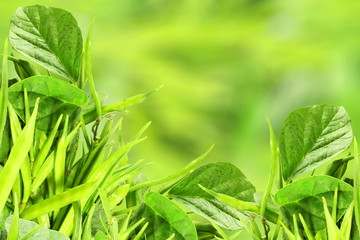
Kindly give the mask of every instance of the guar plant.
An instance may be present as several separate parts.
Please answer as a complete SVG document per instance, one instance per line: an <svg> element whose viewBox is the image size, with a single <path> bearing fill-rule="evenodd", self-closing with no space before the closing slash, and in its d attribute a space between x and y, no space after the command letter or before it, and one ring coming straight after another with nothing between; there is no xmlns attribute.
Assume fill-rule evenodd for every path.
<svg viewBox="0 0 360 240"><path fill-rule="evenodd" d="M357 143L353 136L349 116L343 107L320 105L301 108L291 113L286 120L278 140L273 131L269 120L271 159L269 181L265 192L260 194L239 169L232 164L224 162L212 163L196 168L211 149L191 162L183 169L155 181L147 181L140 172L145 165L142 161L133 162L128 159L128 153L136 145L144 140L143 134L149 123L131 138L126 140L122 136L122 121L116 119L116 114L133 105L141 102L157 90L134 96L117 103L104 106L95 89L90 58L91 29L84 44L76 21L71 14L61 9L37 5L18 9L11 21L9 40L14 51L10 52L6 40L3 57L0 103L0 239L39 239L107 240L144 239L154 240L177 239L189 240L204 239L235 239L244 228L256 239L324 239L336 240L359 239L360 214L359 173L359 159ZM17 77L13 79L8 78L8 62L13 64ZM351 160L354 167L353 177L343 177ZM325 163L329 165L325 171L317 168Z"/></svg>

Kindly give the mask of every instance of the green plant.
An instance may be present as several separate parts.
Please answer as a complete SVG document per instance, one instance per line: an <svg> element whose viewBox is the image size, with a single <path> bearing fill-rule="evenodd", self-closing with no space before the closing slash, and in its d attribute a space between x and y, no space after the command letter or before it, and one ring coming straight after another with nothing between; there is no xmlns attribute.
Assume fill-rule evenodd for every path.
<svg viewBox="0 0 360 240"><path fill-rule="evenodd" d="M128 141L122 138L122 120L105 114L119 112L144 100L157 90L131 97L121 102L104 106L95 89L90 58L91 28L84 44L81 33L76 21L71 14L61 9L35 5L18 9L11 22L9 39L12 47L16 52L9 54L7 40L3 56L0 104L0 239L72 239L76 240L129 239L235 239L244 228L252 233L255 239L278 239L281 235L286 239L359 239L360 212L359 174L359 159L356 139L350 152L350 146L353 140L350 118L344 108L326 105L317 105L299 109L291 113L285 122L278 143L269 120L271 159L271 168L268 185L264 194L256 192L255 188L240 170L230 163L222 162L207 164L196 169L212 148L180 170L159 180L148 181L139 173L145 163L128 161L128 153L133 147L144 140L143 134L149 125L145 126ZM355 163L354 178L344 178L348 163L353 159ZM8 79L8 60L13 63L17 75L16 79ZM323 163L330 163L324 174L314 174ZM279 190L272 194L276 178ZM194 220L192 213L201 216L200 220ZM190 210L191 214L184 212L184 206ZM341 154L341 158L332 160ZM308 172L311 176L303 177Z"/></svg>

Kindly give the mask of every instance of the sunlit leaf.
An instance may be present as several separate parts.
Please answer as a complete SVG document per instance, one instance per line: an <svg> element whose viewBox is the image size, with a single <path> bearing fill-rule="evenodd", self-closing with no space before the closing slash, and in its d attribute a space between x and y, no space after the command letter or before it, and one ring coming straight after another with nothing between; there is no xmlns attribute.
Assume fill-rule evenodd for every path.
<svg viewBox="0 0 360 240"><path fill-rule="evenodd" d="M314 106L301 108L291 113L286 120L281 132L279 143L281 158L281 162L283 178L287 181L292 179L301 174L311 171L323 163L330 160L347 149L351 144L353 135L349 116L343 107L339 107L327 105L316 105Z"/></svg>
<svg viewBox="0 0 360 240"><path fill-rule="evenodd" d="M50 71L54 72L72 80L77 81L80 74L80 68L82 49L82 37L81 32L74 17L68 12L61 9L38 5L18 8L11 21L9 39L14 49Z"/></svg>

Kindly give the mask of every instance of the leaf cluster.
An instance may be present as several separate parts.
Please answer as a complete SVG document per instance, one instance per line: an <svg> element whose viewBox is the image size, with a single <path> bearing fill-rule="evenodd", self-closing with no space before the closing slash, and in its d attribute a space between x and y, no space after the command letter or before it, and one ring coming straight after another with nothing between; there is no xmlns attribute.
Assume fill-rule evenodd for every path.
<svg viewBox="0 0 360 240"><path fill-rule="evenodd" d="M92 71L90 50L91 44L91 27L85 42L74 16L62 9L36 5L18 9L11 21L9 38L13 51L9 51L7 40L3 57L0 97L0 193L0 239L51 239L96 240L151 239L155 240L174 239L186 240L207 239L234 239L245 229L258 239L359 239L360 213L359 206L360 202L359 185L360 181L359 160L357 144L353 137L349 115L342 106L317 105L294 110L286 120L278 139L274 133L269 120L271 160L271 165L268 184L264 193L257 192L254 186L236 166L225 161L198 166L213 147L181 169L161 179L149 181L140 173L145 164L141 161L129 161L128 154L130 150L145 139L143 135L149 123L128 139L122 138L122 120L115 116L128 107L140 103L157 90L134 96L120 102L104 105L96 91ZM350 161L356 162L352 178L344 178ZM8 62L13 63L17 76L14 80L8 78ZM324 173L318 167L326 163L328 167Z"/></svg>

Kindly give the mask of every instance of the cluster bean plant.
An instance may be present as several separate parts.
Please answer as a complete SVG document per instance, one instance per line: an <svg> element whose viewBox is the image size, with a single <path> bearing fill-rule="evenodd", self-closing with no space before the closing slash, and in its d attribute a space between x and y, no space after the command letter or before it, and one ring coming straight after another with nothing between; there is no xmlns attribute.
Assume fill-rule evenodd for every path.
<svg viewBox="0 0 360 240"><path fill-rule="evenodd" d="M201 161L208 155L212 146L204 154L190 162L182 169L154 181L147 181L140 172L145 165L142 161L133 161L127 157L130 150L145 139L144 133L149 123L128 139L122 138L122 121L117 115L130 106L140 103L158 89L105 106L95 89L90 55L91 39L91 27L85 41L74 17L65 10L44 6L36 5L19 8L11 19L9 37L5 41L2 59L0 102L0 239L17 240L44 239L101 240L156 240L237 239L241 231L248 231L254 239L325 240L338 240L359 239L360 213L359 207L360 199L359 189L360 179L358 147L352 132L350 118L343 106L317 105L301 108L292 112L285 121L279 137L275 136L269 120L270 143L269 180L265 192L257 192L254 186L236 166L227 162L210 163L200 166ZM8 78L9 67L14 67L15 78ZM354 171L347 171L349 165ZM326 163L327 167L317 168Z"/></svg>

